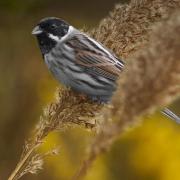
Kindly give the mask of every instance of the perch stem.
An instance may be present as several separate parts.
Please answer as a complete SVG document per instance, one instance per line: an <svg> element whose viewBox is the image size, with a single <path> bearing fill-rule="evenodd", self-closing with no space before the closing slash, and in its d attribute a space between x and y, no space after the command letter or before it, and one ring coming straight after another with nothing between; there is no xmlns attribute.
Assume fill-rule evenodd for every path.
<svg viewBox="0 0 180 180"><path fill-rule="evenodd" d="M15 180L15 178L20 170L26 162L27 160L38 146L39 146L39 144L35 144L37 145L33 146L30 148L22 159L23 160L20 160L16 167L9 177L8 180Z"/></svg>

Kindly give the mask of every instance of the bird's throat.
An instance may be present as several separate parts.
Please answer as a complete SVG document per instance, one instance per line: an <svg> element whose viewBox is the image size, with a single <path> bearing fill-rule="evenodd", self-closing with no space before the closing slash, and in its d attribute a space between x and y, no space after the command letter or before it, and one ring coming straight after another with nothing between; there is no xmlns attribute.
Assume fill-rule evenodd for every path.
<svg viewBox="0 0 180 180"><path fill-rule="evenodd" d="M51 51L53 47L54 49L55 45L56 47L57 41L53 40L55 39L49 38L49 36L44 33L41 34L37 36L37 37L40 48L43 55L43 56Z"/></svg>

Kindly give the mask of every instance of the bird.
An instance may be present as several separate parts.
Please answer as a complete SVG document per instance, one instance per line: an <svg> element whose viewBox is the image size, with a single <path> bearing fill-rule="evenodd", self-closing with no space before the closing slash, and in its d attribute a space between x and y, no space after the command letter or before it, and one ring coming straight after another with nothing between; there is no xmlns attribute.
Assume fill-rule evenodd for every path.
<svg viewBox="0 0 180 180"><path fill-rule="evenodd" d="M102 44L94 39L90 37L86 34L80 31L65 21L59 18L53 17L49 17L41 20L33 29L32 34L36 36L43 58L47 66L50 71L59 82L79 93L85 94L93 100L103 103L108 103L117 87L117 80L124 68L125 64L123 60L119 58L110 50ZM161 112L178 123L180 123L180 118L170 110L166 108Z"/></svg>
<svg viewBox="0 0 180 180"><path fill-rule="evenodd" d="M95 40L84 33L75 28L68 23L61 19L54 17L49 17L41 20L35 27L31 33L36 36L43 58L48 68L57 80L61 83L79 93L84 94L91 98L92 100L97 101L104 103L109 102L113 93L116 89L117 86L116 81L122 71L124 66L124 62L116 56L116 55L103 45Z"/></svg>

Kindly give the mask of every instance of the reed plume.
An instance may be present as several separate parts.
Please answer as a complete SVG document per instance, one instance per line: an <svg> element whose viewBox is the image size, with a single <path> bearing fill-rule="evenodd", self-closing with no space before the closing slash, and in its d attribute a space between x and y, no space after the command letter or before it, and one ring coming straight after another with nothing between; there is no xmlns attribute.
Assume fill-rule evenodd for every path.
<svg viewBox="0 0 180 180"><path fill-rule="evenodd" d="M159 22L168 18L170 14L174 11L175 8L180 7L180 0L165 0L167 1L159 0L131 0L130 4L117 4L114 9L110 12L108 16L102 20L98 26L89 32L95 39L101 42L119 56L124 58L129 57L132 53L137 51L143 47L149 40L149 35L151 34L152 26Z"/></svg>
<svg viewBox="0 0 180 180"><path fill-rule="evenodd" d="M43 157L48 155L55 154L53 149L51 152L44 155L40 155L35 153L36 149L41 145L48 134L54 131L63 129L71 126L80 125L85 128L92 129L96 127L96 118L98 118L98 113L103 106L104 105L96 103L82 95L65 88L66 89L61 89L57 91L56 97L56 101L47 106L44 110L44 112L39 121L32 136L25 144L20 160L15 169L7 180L16 180L28 173L36 174L42 168L43 162Z"/></svg>
<svg viewBox="0 0 180 180"><path fill-rule="evenodd" d="M149 44L142 49L136 52L132 57L128 59L125 71L122 73L118 83L118 88L113 97L112 102L112 108L110 109L105 108L104 119L104 124L102 124L100 133L98 134L90 148L88 156L75 178L76 179L83 177L92 163L99 154L108 150L114 141L125 128L131 124L138 122L138 119L147 114L150 114L156 110L166 106L179 96L180 88L180 51L179 53L180 45L180 13L177 11L166 21L155 26L151 36Z"/></svg>

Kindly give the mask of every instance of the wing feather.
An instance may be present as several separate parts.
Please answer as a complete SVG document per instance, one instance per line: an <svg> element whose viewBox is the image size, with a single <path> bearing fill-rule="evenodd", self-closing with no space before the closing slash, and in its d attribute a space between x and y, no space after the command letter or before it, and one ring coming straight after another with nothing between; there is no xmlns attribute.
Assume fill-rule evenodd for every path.
<svg viewBox="0 0 180 180"><path fill-rule="evenodd" d="M65 44L74 49L75 54L76 58L76 63L81 66L85 68L90 74L98 76L98 75L112 80L115 80L119 75L122 70L123 66L124 63L120 60L114 55L112 54L99 43L98 43L85 35L81 34L77 34L79 35L74 36L66 42L67 43Z"/></svg>

